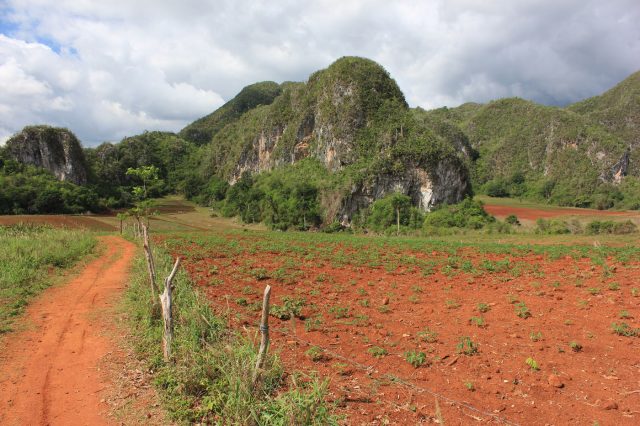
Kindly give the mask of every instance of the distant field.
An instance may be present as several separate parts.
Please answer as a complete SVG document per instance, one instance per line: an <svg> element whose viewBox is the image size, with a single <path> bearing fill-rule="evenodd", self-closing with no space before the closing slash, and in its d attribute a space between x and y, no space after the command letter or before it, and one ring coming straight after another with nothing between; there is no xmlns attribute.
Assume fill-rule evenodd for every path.
<svg viewBox="0 0 640 426"><path fill-rule="evenodd" d="M114 226L101 220L96 217L91 216L71 215L0 215L0 226L14 225L23 223L47 225L55 227L61 227L77 229L83 229L103 231L112 231L116 229Z"/></svg>
<svg viewBox="0 0 640 426"><path fill-rule="evenodd" d="M630 219L636 221L640 220L640 212L634 211L617 211L559 207L507 198L496 198L484 196L476 196L476 198L482 201L485 205L485 209L488 213L501 219L513 214L519 218L517 219L534 221L540 218L546 219L558 217L579 217L585 219L590 218L594 219L622 220Z"/></svg>

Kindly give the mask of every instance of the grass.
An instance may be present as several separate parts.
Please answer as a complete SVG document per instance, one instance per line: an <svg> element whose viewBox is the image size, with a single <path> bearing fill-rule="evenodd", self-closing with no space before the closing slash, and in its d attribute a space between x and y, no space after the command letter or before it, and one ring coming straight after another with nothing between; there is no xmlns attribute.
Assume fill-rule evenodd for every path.
<svg viewBox="0 0 640 426"><path fill-rule="evenodd" d="M257 387L252 387L252 374L257 354L256 346L257 332L252 335L243 335L227 327L227 320L214 314L203 296L196 290L184 270L179 271L174 282L174 320L173 363L164 363L161 350L162 324L157 305L151 306L145 262L140 255L135 258L131 283L126 292L122 308L127 314L134 336L138 357L146 360L149 370L155 373L154 383L171 418L181 423L274 424L303 424L314 425L337 424L337 418L330 414L330 407L323 401L329 384L314 377L293 380L301 375L296 372L286 377L277 355L269 353ZM172 260L161 251L155 250L156 268L160 277L167 276ZM289 301L294 307L297 301Z"/></svg>
<svg viewBox="0 0 640 426"><path fill-rule="evenodd" d="M30 225L17 225L6 227L0 227L0 334L5 333L12 330L13 319L22 313L32 298L51 285L57 272L72 266L80 259L92 252L96 244L96 240L93 234L77 230L56 229L44 226Z"/></svg>

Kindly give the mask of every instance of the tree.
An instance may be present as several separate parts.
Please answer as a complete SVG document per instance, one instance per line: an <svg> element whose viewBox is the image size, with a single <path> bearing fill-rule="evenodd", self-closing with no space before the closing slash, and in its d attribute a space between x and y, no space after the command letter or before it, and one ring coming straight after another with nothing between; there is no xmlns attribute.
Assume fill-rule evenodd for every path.
<svg viewBox="0 0 640 426"><path fill-rule="evenodd" d="M131 168L131 167L127 169L126 175L131 176L137 177L142 180L143 187L134 187L133 192L135 197L142 199L147 199L147 184L151 184L159 182L158 172L159 174L159 169L153 165L143 166L136 168Z"/></svg>

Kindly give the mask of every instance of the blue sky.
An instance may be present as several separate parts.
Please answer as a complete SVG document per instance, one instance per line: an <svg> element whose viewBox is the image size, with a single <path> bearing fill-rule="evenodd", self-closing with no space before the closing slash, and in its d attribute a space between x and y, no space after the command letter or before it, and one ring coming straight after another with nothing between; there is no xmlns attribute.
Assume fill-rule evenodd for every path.
<svg viewBox="0 0 640 426"><path fill-rule="evenodd" d="M547 104L562 105L601 93L640 68L640 4L635 0L564 0L495 1L453 0L398 1L364 0L273 1L225 0L112 0L105 3L87 0L0 0L0 142L29 124L44 123L71 128L87 146L150 130L178 131L188 123L214 110L248 84L258 81L300 81L344 55L364 56L377 61L396 79L410 105L428 109L443 106L456 106L467 101L483 102L502 97L517 96Z"/></svg>

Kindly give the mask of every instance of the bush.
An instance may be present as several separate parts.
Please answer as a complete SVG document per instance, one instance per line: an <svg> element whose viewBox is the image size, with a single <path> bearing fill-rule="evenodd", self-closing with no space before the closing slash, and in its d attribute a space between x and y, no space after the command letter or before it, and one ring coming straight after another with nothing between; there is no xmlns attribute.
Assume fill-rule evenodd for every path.
<svg viewBox="0 0 640 426"><path fill-rule="evenodd" d="M377 232L394 233L398 232L397 225L398 219L401 226L401 231L407 232L408 230L419 229L422 224L424 216L420 210L412 206L411 200L409 196L398 193L394 193L376 201L371 205L366 222L367 228Z"/></svg>
<svg viewBox="0 0 640 426"><path fill-rule="evenodd" d="M637 226L632 222L628 220L624 222L602 221L596 221L598 220L588 223L586 229L586 233L591 235L608 234L614 234L618 235L623 234L628 234L637 232L638 230Z"/></svg>
<svg viewBox="0 0 640 426"><path fill-rule="evenodd" d="M553 235L568 234L571 232L566 221L557 219L546 220L541 218L536 221L535 233L540 234L549 234Z"/></svg>
<svg viewBox="0 0 640 426"><path fill-rule="evenodd" d="M432 212L427 214L424 220L424 229L435 228L453 228L480 229L489 224L495 222L495 218L491 216L484 210L482 202L467 198L457 205L444 206Z"/></svg>
<svg viewBox="0 0 640 426"><path fill-rule="evenodd" d="M521 225L521 224L518 219L517 216L513 215L510 215L505 218L505 222L511 225L515 225L517 226Z"/></svg>

